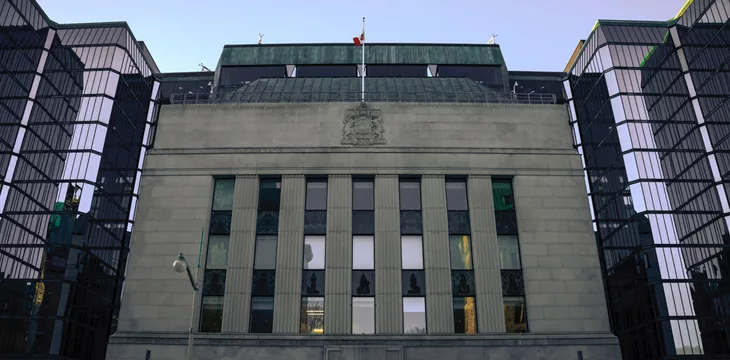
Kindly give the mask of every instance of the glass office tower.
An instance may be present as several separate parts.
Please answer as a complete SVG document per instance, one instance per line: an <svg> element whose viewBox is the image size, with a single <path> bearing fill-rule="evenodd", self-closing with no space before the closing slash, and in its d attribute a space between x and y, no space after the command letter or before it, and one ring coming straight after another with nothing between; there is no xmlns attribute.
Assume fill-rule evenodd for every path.
<svg viewBox="0 0 730 360"><path fill-rule="evenodd" d="M624 359L727 358L730 354L730 260L728 227L730 223L730 103L730 0L690 0L675 18L667 22L599 21L574 58L564 87L570 113L575 145L582 156L613 329L620 340Z"/></svg>
<svg viewBox="0 0 730 360"><path fill-rule="evenodd" d="M108 335L115 329L143 159L147 148L152 143L158 84L152 76L158 71L144 45L136 41L125 23L83 24L62 25L51 22L34 0L0 0L0 191L0 354L7 356L80 359L100 359L104 357Z"/></svg>

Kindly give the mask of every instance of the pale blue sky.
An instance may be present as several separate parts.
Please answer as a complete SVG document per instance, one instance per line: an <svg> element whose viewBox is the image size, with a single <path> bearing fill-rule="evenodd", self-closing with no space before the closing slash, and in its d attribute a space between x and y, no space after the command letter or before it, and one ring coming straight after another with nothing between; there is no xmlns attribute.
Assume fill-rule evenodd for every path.
<svg viewBox="0 0 730 360"><path fill-rule="evenodd" d="M586 37L597 19L667 20L678 12L686 0L451 0L447 1L385 0L356 1L332 0L195 0L37 0L51 18L59 23L117 21L127 21L137 39L145 41L162 72L196 71L198 62L214 69L224 44L249 44L257 42L257 33L264 33L264 43L347 42L360 33L362 16L366 16L366 35L369 42L486 43L495 32L509 70L532 70L561 71L571 55L578 41Z"/></svg>

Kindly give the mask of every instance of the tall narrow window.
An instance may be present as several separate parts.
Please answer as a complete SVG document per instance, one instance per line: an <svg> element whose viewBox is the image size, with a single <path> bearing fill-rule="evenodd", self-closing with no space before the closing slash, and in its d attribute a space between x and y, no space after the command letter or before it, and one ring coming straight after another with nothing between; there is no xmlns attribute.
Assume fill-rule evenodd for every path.
<svg viewBox="0 0 730 360"><path fill-rule="evenodd" d="M220 332L221 330L226 275L230 226L232 215L235 179L216 179L214 186L213 204L210 219L208 244L202 292L202 304L200 326L200 332Z"/></svg>
<svg viewBox="0 0 730 360"><path fill-rule="evenodd" d="M281 183L279 179L261 178L259 185L259 196L254 259L254 267L252 285L250 328L250 333L271 333L273 329L273 309L276 278L276 258L279 210Z"/></svg>
<svg viewBox="0 0 730 360"><path fill-rule="evenodd" d="M352 334L375 334L375 283L374 258L374 181L370 179L353 179L352 200L353 215L352 270Z"/></svg>
<svg viewBox="0 0 730 360"><path fill-rule="evenodd" d="M403 325L403 334L427 334L425 306L426 300L425 296L426 292L423 253L423 241L422 236L423 232L421 206L421 197L420 180L413 178L401 178L399 184L401 247Z"/></svg>
<svg viewBox="0 0 730 360"><path fill-rule="evenodd" d="M475 297L476 293L474 280L473 263L471 248L471 235L466 179L447 179L446 186L446 192L449 238L449 247L452 273L451 274L453 302L454 329L455 333L473 334L477 333Z"/></svg>
<svg viewBox="0 0 730 360"><path fill-rule="evenodd" d="M502 289L504 300L505 330L509 333L523 333L528 331L527 315L525 310L524 289L524 284L518 236L513 188L511 179L498 179L492 179L492 187L497 235L499 246L499 254L501 267Z"/></svg>
<svg viewBox="0 0 730 360"><path fill-rule="evenodd" d="M327 179L308 179L306 186L304 237L301 288L302 295L300 319L300 332L311 334L324 334L325 298L325 243L327 199Z"/></svg>

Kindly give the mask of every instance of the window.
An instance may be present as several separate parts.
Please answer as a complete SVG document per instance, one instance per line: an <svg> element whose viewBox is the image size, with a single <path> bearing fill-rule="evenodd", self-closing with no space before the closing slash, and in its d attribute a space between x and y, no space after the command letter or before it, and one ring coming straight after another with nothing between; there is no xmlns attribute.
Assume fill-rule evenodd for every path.
<svg viewBox="0 0 730 360"><path fill-rule="evenodd" d="M476 309L476 303L474 297L453 297L453 310L455 333L472 334L477 334Z"/></svg>
<svg viewBox="0 0 730 360"><path fill-rule="evenodd" d="M402 270L402 293L404 297L421 296L425 296L426 292L425 285L425 274L423 270Z"/></svg>
<svg viewBox="0 0 730 360"><path fill-rule="evenodd" d="M468 210L468 206L466 184L465 180L447 180L446 185L447 211L464 211Z"/></svg>
<svg viewBox="0 0 730 360"><path fill-rule="evenodd" d="M302 277L302 294L309 296L314 295L319 295L323 296L325 293L325 270L303 270Z"/></svg>
<svg viewBox="0 0 730 360"><path fill-rule="evenodd" d="M511 180L507 179L494 179L492 183L494 206L496 211L509 210L514 210L514 199L513 197Z"/></svg>
<svg viewBox="0 0 730 360"><path fill-rule="evenodd" d="M325 236L305 236L304 242L303 261L303 269L325 269Z"/></svg>
<svg viewBox="0 0 730 360"><path fill-rule="evenodd" d="M273 315L274 297L252 297L251 308L250 331L252 333L271 333L273 329Z"/></svg>
<svg viewBox="0 0 730 360"><path fill-rule="evenodd" d="M324 297L303 297L301 306L300 329L300 333L316 334L320 334L324 333Z"/></svg>
<svg viewBox="0 0 730 360"><path fill-rule="evenodd" d="M423 242L421 236L401 236L402 248L402 269L423 269Z"/></svg>
<svg viewBox="0 0 730 360"><path fill-rule="evenodd" d="M524 297L504 297L504 311L506 331L508 333L527 333L527 322Z"/></svg>
<svg viewBox="0 0 730 360"><path fill-rule="evenodd" d="M227 264L228 247L229 239L229 235L210 235L209 239L207 256L206 259L206 269L225 269Z"/></svg>
<svg viewBox="0 0 730 360"><path fill-rule="evenodd" d="M426 324L425 297L405 297L403 300L403 324L404 328L403 330L404 334L427 334Z"/></svg>
<svg viewBox="0 0 730 360"><path fill-rule="evenodd" d="M452 270L469 270L473 269L470 242L470 237L466 235L461 236L449 236L449 242Z"/></svg>
<svg viewBox="0 0 730 360"><path fill-rule="evenodd" d="M353 182L353 210L374 210L374 182L371 180L363 180L355 179Z"/></svg>
<svg viewBox="0 0 730 360"><path fill-rule="evenodd" d="M281 184L280 180L268 179L260 179L258 211L278 211L279 209L280 202Z"/></svg>
<svg viewBox="0 0 730 360"><path fill-rule="evenodd" d="M375 301L374 297L352 297L352 334L375 334Z"/></svg>
<svg viewBox="0 0 730 360"><path fill-rule="evenodd" d="M254 264L254 269L276 269L277 236L265 235L258 235L256 238L256 244Z"/></svg>
<svg viewBox="0 0 730 360"><path fill-rule="evenodd" d="M316 180L308 180L306 186L307 186L306 191L305 210L327 210L327 184L326 180L314 179Z"/></svg>
<svg viewBox="0 0 730 360"><path fill-rule="evenodd" d="M203 297L202 302L201 324L200 331L203 332L220 332L221 330L223 310L223 296L216 296L214 297Z"/></svg>
<svg viewBox="0 0 730 360"><path fill-rule="evenodd" d="M501 269L521 269L520 254L519 249L518 240L516 236L510 236L500 235L498 237L499 249L499 253L501 265Z"/></svg>
<svg viewBox="0 0 730 360"><path fill-rule="evenodd" d="M401 180L399 184L400 190L399 194L400 198L400 210L403 211L413 210L420 211L421 209L421 199L420 182L417 180Z"/></svg>
<svg viewBox="0 0 730 360"><path fill-rule="evenodd" d="M375 272L372 270L352 270L352 296L375 296Z"/></svg>
<svg viewBox="0 0 730 360"><path fill-rule="evenodd" d="M374 269L374 240L373 236L353 236L353 269Z"/></svg>
<svg viewBox="0 0 730 360"><path fill-rule="evenodd" d="M233 206L233 197L234 193L235 179L216 179L214 189L214 200L212 210L216 211L219 210L232 210Z"/></svg>

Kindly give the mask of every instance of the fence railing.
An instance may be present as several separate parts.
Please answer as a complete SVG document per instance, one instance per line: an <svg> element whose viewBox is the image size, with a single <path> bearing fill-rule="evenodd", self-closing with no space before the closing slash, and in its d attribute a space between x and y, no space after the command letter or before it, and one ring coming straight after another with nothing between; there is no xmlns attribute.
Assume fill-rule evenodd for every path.
<svg viewBox="0 0 730 360"><path fill-rule="evenodd" d="M357 102L362 100L363 93L359 91L309 92L258 92L254 93L236 92L219 94L201 93L185 93L171 94L170 99L170 104L200 104L223 103L292 103L315 102ZM500 103L523 104L558 104L555 94L531 93L488 93L466 92L408 92L384 91L382 92L365 92L364 97L365 101L376 102L444 102L467 103Z"/></svg>

